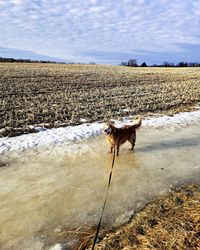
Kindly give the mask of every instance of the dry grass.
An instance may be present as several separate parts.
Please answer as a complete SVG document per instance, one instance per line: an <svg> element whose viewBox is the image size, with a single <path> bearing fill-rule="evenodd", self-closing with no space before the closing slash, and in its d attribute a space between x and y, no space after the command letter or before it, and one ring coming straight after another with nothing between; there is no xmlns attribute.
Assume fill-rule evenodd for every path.
<svg viewBox="0 0 200 250"><path fill-rule="evenodd" d="M200 70L197 68L140 68L118 67L91 65L68 65L46 64L4 63L0 63L0 136L15 136L24 133L35 132L34 126L43 126L48 128L65 126L78 124L82 123L81 118L85 118L88 122L99 121L106 121L111 118L118 118L124 116L139 114L147 114L151 112L159 112L167 114L171 114L190 109L196 103L200 101Z"/></svg>
<svg viewBox="0 0 200 250"><path fill-rule="evenodd" d="M139 212L132 218L131 222L123 226L118 230L114 232L106 234L102 240L96 245L95 250L111 250L121 249L126 250L135 249L139 250L152 249L175 249L179 250L186 249L191 250L196 249L200 249L200 186L187 186L189 187L174 190L170 195L147 205L143 210ZM91 249L91 243L93 238L88 236L77 249Z"/></svg>

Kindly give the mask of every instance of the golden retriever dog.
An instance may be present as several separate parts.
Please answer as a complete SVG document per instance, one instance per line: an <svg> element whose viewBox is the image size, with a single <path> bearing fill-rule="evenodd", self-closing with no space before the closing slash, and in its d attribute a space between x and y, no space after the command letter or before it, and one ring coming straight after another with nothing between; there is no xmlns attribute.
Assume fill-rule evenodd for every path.
<svg viewBox="0 0 200 250"><path fill-rule="evenodd" d="M106 140L110 146L110 152L112 153L114 147L118 148L117 149L117 155L119 155L119 150L120 146L126 142L126 141L130 142L132 146L131 149L132 150L133 150L135 145L136 139L136 129L140 127L141 125L142 118L141 116L137 118L137 122L133 125L124 125L123 127L119 128L115 127L113 124L109 123L105 129L104 130L104 131L106 135Z"/></svg>

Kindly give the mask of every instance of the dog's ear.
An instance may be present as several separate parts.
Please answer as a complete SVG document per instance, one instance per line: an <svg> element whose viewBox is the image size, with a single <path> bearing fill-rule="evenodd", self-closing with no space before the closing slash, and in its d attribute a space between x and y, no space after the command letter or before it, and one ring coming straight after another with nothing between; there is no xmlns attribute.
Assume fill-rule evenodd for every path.
<svg viewBox="0 0 200 250"><path fill-rule="evenodd" d="M141 115L137 115L136 117L135 115L135 120L141 120L142 118L142 116Z"/></svg>
<svg viewBox="0 0 200 250"><path fill-rule="evenodd" d="M104 123L103 127L101 128L105 131L109 126L109 124L108 123Z"/></svg>
<svg viewBox="0 0 200 250"><path fill-rule="evenodd" d="M113 120L110 120L108 124L113 126L115 123Z"/></svg>

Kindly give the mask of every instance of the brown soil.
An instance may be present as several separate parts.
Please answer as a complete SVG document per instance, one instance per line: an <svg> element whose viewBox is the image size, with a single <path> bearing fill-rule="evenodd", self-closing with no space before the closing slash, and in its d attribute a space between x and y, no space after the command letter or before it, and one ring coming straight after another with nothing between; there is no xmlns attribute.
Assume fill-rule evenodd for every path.
<svg viewBox="0 0 200 250"><path fill-rule="evenodd" d="M147 114L157 112L170 115L182 111L193 110L193 106L200 101L200 70L197 68L138 68L90 65L73 65L51 64L0 63L0 136L15 136L24 133L28 133L35 132L35 126L48 128L82 124L81 118L85 118L88 122L101 121L106 121L112 118L118 118L125 116L140 114Z"/></svg>

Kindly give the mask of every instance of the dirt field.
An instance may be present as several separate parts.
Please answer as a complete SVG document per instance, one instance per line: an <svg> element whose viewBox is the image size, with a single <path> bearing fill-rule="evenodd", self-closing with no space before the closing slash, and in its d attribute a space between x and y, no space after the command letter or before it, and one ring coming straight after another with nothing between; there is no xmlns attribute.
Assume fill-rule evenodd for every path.
<svg viewBox="0 0 200 250"><path fill-rule="evenodd" d="M89 65L42 64L8 63L0 63L0 136L15 136L24 133L35 132L35 127L39 126L47 128L81 124L83 122L106 121L112 118L118 118L125 116L140 114L147 114L157 112L168 114L172 114L181 111L190 110L196 103L200 101L200 68L140 68L120 67Z"/></svg>

